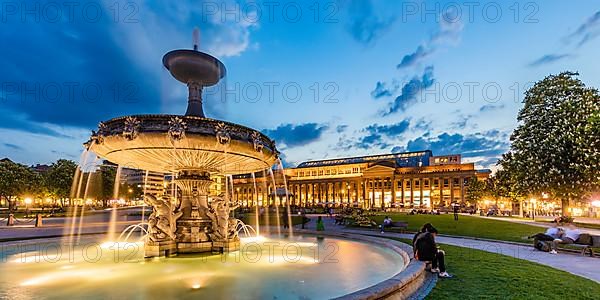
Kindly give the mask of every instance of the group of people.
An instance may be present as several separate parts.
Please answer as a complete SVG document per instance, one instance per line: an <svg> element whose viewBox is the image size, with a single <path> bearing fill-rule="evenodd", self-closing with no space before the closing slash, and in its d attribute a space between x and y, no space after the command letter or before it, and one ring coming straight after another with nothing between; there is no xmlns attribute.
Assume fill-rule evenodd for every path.
<svg viewBox="0 0 600 300"><path fill-rule="evenodd" d="M419 232L414 235L412 243L414 256L418 261L431 262L431 273L438 273L438 276L442 278L450 278L453 276L446 272L445 259L445 252L438 247L435 241L435 238L438 233L437 229L430 223L425 223L422 227Z"/></svg>
<svg viewBox="0 0 600 300"><path fill-rule="evenodd" d="M564 244L572 244L576 242L579 238L581 234L580 230L576 228L573 224L570 224L565 227L559 227L557 222L554 222L552 227L548 228L545 233L539 233L529 237L529 238L533 238L535 248L541 251L548 251L552 254L558 254L557 250L559 245Z"/></svg>

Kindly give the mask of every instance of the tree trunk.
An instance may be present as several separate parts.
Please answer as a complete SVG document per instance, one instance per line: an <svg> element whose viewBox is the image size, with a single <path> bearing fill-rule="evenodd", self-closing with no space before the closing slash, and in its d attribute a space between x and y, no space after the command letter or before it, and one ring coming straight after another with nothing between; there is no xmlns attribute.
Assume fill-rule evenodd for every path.
<svg viewBox="0 0 600 300"><path fill-rule="evenodd" d="M566 198L562 198L561 200L561 204L562 214L564 216L568 216L569 214L569 210L570 198L564 199Z"/></svg>
<svg viewBox="0 0 600 300"><path fill-rule="evenodd" d="M523 199L519 199L518 201L519 209L519 217L522 218L523 218Z"/></svg>

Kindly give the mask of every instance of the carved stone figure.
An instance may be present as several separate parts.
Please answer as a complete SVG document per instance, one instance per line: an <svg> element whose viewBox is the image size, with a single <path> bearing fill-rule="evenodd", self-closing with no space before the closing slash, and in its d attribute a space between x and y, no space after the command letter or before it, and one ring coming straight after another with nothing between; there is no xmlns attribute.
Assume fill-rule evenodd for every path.
<svg viewBox="0 0 600 300"><path fill-rule="evenodd" d="M253 144L254 150L258 152L261 152L264 147L264 144L262 143L261 136L259 132L254 132L251 136Z"/></svg>
<svg viewBox="0 0 600 300"><path fill-rule="evenodd" d="M140 125L141 122L136 118L130 116L125 119L123 131L123 136L128 140L133 140L138 136Z"/></svg>
<svg viewBox="0 0 600 300"><path fill-rule="evenodd" d="M230 130L226 124L222 122L221 122L217 124L216 129L215 127L217 141L221 144L226 145L224 144L229 144L231 140L231 137L229 132Z"/></svg>
<svg viewBox="0 0 600 300"><path fill-rule="evenodd" d="M213 197L211 202L210 207L207 213L212 222L212 233L210 234L211 238L215 241L220 241L237 238L237 233L234 229L235 235L231 231L232 228L235 229L235 219L229 219L230 212L236 209L239 206L237 205L232 206L224 197L221 196L217 197ZM234 224L230 225L232 220Z"/></svg>
<svg viewBox="0 0 600 300"><path fill-rule="evenodd" d="M181 216L183 212L174 212L170 201L162 199L157 199L155 196L147 194L144 198L147 203L153 206L153 211L148 220L149 226L149 239L154 242L169 240L175 240L176 222Z"/></svg>
<svg viewBox="0 0 600 300"><path fill-rule="evenodd" d="M177 117L173 117L169 122L169 126L168 133L172 141L178 141L184 138L185 138L185 132L187 128L187 125L185 121L181 118Z"/></svg>

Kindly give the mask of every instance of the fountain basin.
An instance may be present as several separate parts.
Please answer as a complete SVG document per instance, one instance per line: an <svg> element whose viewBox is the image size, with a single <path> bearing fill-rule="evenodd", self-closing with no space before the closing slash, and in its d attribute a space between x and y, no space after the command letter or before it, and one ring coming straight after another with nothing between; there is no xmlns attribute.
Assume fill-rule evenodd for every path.
<svg viewBox="0 0 600 300"><path fill-rule="evenodd" d="M163 115L138 115L115 118L102 123L86 145L92 151L97 155L121 166L158 172L176 172L188 170L198 170L225 175L243 174L263 170L273 165L276 161L278 154L273 141L258 131L237 124L206 118L191 116Z"/></svg>
<svg viewBox="0 0 600 300"><path fill-rule="evenodd" d="M195 82L201 83L202 86L211 86L215 84L226 75L226 69L222 62L209 54L193 50L173 50L164 55L163 60L163 64L177 80L184 83Z"/></svg>
<svg viewBox="0 0 600 300"><path fill-rule="evenodd" d="M406 256L394 249L378 244L355 241L340 237L316 237L309 234L290 238L257 238L243 239L241 250L223 255L197 256L178 255L177 259L169 258L144 259L139 250L142 245L126 248L127 244L118 245L119 255L115 256L115 250L104 244L100 246L93 240L85 241L73 251L74 255L72 259L65 253L58 260L53 247L39 245L39 251L10 255L2 265L4 272L0 273L0 298L22 295L26 297L44 299L75 298L131 298L142 299L146 298L267 299L319 299L339 297L367 289L392 278L403 271L409 263ZM98 259L98 250L102 254Z"/></svg>

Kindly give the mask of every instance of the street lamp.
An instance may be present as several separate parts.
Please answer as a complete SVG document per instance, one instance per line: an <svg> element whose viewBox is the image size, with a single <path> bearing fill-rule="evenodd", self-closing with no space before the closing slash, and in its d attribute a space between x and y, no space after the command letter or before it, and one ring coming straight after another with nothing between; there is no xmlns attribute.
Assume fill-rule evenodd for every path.
<svg viewBox="0 0 600 300"><path fill-rule="evenodd" d="M535 220L535 212L537 199L533 198L531 199L530 200L532 204L532 219Z"/></svg>

